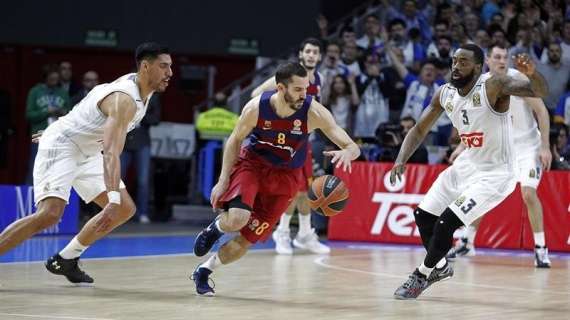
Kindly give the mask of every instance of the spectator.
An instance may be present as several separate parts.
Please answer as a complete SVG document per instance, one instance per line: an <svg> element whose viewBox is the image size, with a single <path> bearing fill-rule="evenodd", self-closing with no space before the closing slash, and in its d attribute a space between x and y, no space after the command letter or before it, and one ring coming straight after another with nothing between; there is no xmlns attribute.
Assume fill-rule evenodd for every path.
<svg viewBox="0 0 570 320"><path fill-rule="evenodd" d="M562 60L564 64L569 65L570 65L570 19L568 19L564 21L562 32L562 37L560 47L561 45L562 53Z"/></svg>
<svg viewBox="0 0 570 320"><path fill-rule="evenodd" d="M342 49L342 55L340 63L339 61L339 66L344 67L348 69L349 73L357 77L362 73L360 66L357 60L358 56L358 50L357 46L355 42L345 42Z"/></svg>
<svg viewBox="0 0 570 320"><path fill-rule="evenodd" d="M122 179L125 179L131 161L135 160L137 186L136 203L137 210L135 214L139 222L145 224L150 223L149 214L150 184L151 160L150 145L151 147L150 136L150 126L157 125L160 120L160 98L158 94L153 94L150 99L147 105L147 111L140 124L127 135L125 143L124 149L121 155L121 169Z"/></svg>
<svg viewBox="0 0 570 320"><path fill-rule="evenodd" d="M494 43L499 45L503 47L509 48L511 46L510 45L507 39L505 31L499 26L495 25L491 25L488 29L488 33L490 34L491 38L491 43Z"/></svg>
<svg viewBox="0 0 570 320"><path fill-rule="evenodd" d="M383 44L380 38L380 23L378 17L372 14L370 14L365 17L365 24L364 26L365 30L365 34L360 38L356 41L357 46L363 50L375 48L379 47Z"/></svg>
<svg viewBox="0 0 570 320"><path fill-rule="evenodd" d="M483 29L481 29L476 32L474 39L474 43L483 49L484 53L486 53L488 48L489 47L491 43L491 39L487 31Z"/></svg>
<svg viewBox="0 0 570 320"><path fill-rule="evenodd" d="M356 34L353 28L349 26L344 26L346 27L343 27L340 33L340 38L342 42L343 47L344 46L350 43L356 45Z"/></svg>
<svg viewBox="0 0 570 320"><path fill-rule="evenodd" d="M355 116L354 127L354 136L361 138L374 138L376 128L382 123L388 121L389 115L389 108L385 100L381 87L385 83L380 71L380 64L378 55L369 50L365 57L365 72L358 77L357 82L357 87L360 99L360 103Z"/></svg>
<svg viewBox="0 0 570 320"><path fill-rule="evenodd" d="M466 33L465 25L464 25L460 23L456 23L451 25L451 37L453 42L453 46L456 47L456 48L466 44L473 43L473 42L468 36Z"/></svg>
<svg viewBox="0 0 570 320"><path fill-rule="evenodd" d="M498 4L499 0L486 0L482 7L481 12L481 17L485 25L488 25L493 18L498 14L500 14L500 9Z"/></svg>
<svg viewBox="0 0 570 320"><path fill-rule="evenodd" d="M394 19L400 19L404 21L406 26L406 31L410 32L409 31L414 28L420 30L420 34L422 39L422 42L426 43L432 39L431 27L428 23L428 19L423 12L418 10L417 6L416 1L410 0L404 0L401 8L399 9L395 8L388 0L382 0L383 4L387 11L387 19L390 21Z"/></svg>
<svg viewBox="0 0 570 320"><path fill-rule="evenodd" d="M83 87L71 98L71 102L72 106L73 106L80 102L95 86L99 84L99 80L98 75L95 71L87 71L83 76L82 85Z"/></svg>
<svg viewBox="0 0 570 320"><path fill-rule="evenodd" d="M478 16L474 13L469 13L464 16L465 30L466 34L470 39L474 39L478 30L480 29L480 21Z"/></svg>
<svg viewBox="0 0 570 320"><path fill-rule="evenodd" d="M559 100L558 104L554 113L554 123L566 124L564 125L569 126L570 126L570 91L567 91Z"/></svg>
<svg viewBox="0 0 570 320"><path fill-rule="evenodd" d="M425 53L421 45L412 42L408 37L406 33L406 25L404 21L400 19L394 19L388 24L389 38L392 46L402 49L404 56L404 64L409 68L415 72L419 71L420 63L425 57Z"/></svg>
<svg viewBox="0 0 570 320"><path fill-rule="evenodd" d="M548 80L549 86L549 95L544 99L547 107L551 112L552 115L559 99L565 91L570 77L570 66L562 63L561 58L561 45L555 42L551 42L548 47L548 63L537 63L537 70Z"/></svg>
<svg viewBox="0 0 570 320"><path fill-rule="evenodd" d="M331 86L333 79L336 75L348 76L349 72L348 68L345 66L340 64L340 60L341 48L339 43L334 41L330 41L326 47L325 55L322 63L319 68L319 73L322 75L321 80L322 78L321 96L324 98L323 102L330 93Z"/></svg>
<svg viewBox="0 0 570 320"><path fill-rule="evenodd" d="M563 124L558 124L551 127L550 138L550 142L552 154L552 164L551 168L554 170L570 170L570 152L568 149L568 127Z"/></svg>
<svg viewBox="0 0 570 320"><path fill-rule="evenodd" d="M348 79L340 75L335 75L330 85L332 87L329 89L330 95L323 99L323 104L330 109L337 124L351 135L352 132L352 126L353 114L360 101L355 83L355 75L349 75Z"/></svg>
<svg viewBox="0 0 570 320"><path fill-rule="evenodd" d="M437 57L437 40L444 36L448 37L450 40L450 44L451 42L451 34L449 29L449 25L446 21L440 20L435 22L434 27L434 38L429 44L427 47L426 53L427 57Z"/></svg>
<svg viewBox="0 0 570 320"><path fill-rule="evenodd" d="M524 27L526 28L520 28L517 33L516 38L516 46L509 48L509 56L514 56L518 54L525 53L529 55L534 61L540 61L540 55L537 55L537 51L535 49L535 43L533 43L533 32L530 28ZM542 49L538 51L542 54Z"/></svg>
<svg viewBox="0 0 570 320"><path fill-rule="evenodd" d="M436 58L441 61L446 65L451 66L451 62L452 58L451 56L452 48L452 42L451 37L447 36L440 36L436 41L435 51L429 54L428 57L432 58Z"/></svg>
<svg viewBox="0 0 570 320"><path fill-rule="evenodd" d="M60 82L60 86L66 91L69 97L73 96L79 91L80 87L73 81L72 64L67 61L62 61L59 65Z"/></svg>
<svg viewBox="0 0 570 320"><path fill-rule="evenodd" d="M387 99L390 111L389 122L395 123L399 121L403 106L406 99L406 87L402 78L392 63L389 65L382 68L381 73L385 81L382 90ZM402 50L399 48L391 47L396 59L399 61L400 65L403 65L404 58Z"/></svg>
<svg viewBox="0 0 570 320"><path fill-rule="evenodd" d="M27 96L26 111L26 116L30 126L30 133L32 134L45 129L59 117L66 114L71 108L69 96L65 90L60 87L60 76L58 67L54 65L48 65L43 67L43 83L40 83L31 88ZM38 143L30 143L30 156L28 164L28 173L26 179L26 183L31 185L33 181L33 169L35 157L38 149Z"/></svg>
<svg viewBox="0 0 570 320"><path fill-rule="evenodd" d="M427 164L429 160L428 157L428 153L427 149L423 143L416 149L416 150L412 155L408 161L408 163L412 163ZM416 122L415 118L409 117L404 117L400 120L400 124L402 128L402 141L399 145L399 149L403 140L410 130L415 126Z"/></svg>

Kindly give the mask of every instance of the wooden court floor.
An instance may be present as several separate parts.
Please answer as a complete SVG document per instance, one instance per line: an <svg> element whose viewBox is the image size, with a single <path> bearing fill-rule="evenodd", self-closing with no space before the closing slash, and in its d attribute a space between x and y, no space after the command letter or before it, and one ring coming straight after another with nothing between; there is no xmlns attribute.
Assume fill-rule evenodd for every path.
<svg viewBox="0 0 570 320"><path fill-rule="evenodd" d="M570 262L568 258L553 261L553 268L548 270L535 270L531 257L510 257L480 256L459 260L455 264L454 279L432 286L416 301L399 301L392 298L393 291L407 278L407 274L421 262L423 252L417 249L395 248L358 249L334 249L330 256L296 255L291 257L277 256L270 250L253 251L237 263L217 269L214 275L217 295L213 297L199 297L194 294L194 285L187 277L200 259L190 255L115 259L85 260L83 266L96 280L94 287L77 287L69 284L62 278L48 274L40 263L0 264L0 319L65 319L69 320L138 319L283 319L289 320L312 319L461 319L507 319L511 320L536 319L570 319Z"/></svg>

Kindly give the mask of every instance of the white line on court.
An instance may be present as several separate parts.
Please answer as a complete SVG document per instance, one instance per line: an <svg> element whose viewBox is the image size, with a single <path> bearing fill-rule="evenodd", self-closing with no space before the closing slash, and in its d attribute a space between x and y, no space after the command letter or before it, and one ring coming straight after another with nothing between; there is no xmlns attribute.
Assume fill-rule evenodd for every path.
<svg viewBox="0 0 570 320"><path fill-rule="evenodd" d="M98 318L86 317L64 316L52 316L44 315L24 314L4 313L0 313L0 316L9 316L26 318L30 318L51 319L57 319L78 320L113 320L115 319L105 318Z"/></svg>
<svg viewBox="0 0 570 320"><path fill-rule="evenodd" d="M456 281L446 281L447 284L475 287L490 289L508 290L515 291L529 292L539 294L549 294L566 295L570 295L570 291L561 291L526 289L522 288L501 286L489 285L466 282ZM387 273L366 271L352 268L343 267L325 263L323 260L330 259L330 257L319 257L314 259L313 262L318 265L325 268L364 274L383 277L390 278L405 279L405 275L399 275ZM334 258L342 258L360 256L367 256L362 254L360 255L338 256Z"/></svg>

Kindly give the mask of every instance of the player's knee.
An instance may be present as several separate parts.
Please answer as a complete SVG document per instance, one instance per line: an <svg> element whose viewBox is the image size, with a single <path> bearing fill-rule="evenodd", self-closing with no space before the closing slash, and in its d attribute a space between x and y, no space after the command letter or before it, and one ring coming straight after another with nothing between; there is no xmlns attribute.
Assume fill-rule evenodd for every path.
<svg viewBox="0 0 570 320"><path fill-rule="evenodd" d="M224 231L237 231L244 227L248 223L251 213L250 211L245 209L239 208L230 208L228 211L227 218L224 222Z"/></svg>
<svg viewBox="0 0 570 320"><path fill-rule="evenodd" d="M438 217L435 215L428 212L424 210L419 207L417 207L414 211L414 216L416 224L420 230L427 230L425 229L433 230L435 222L437 221Z"/></svg>
<svg viewBox="0 0 570 320"><path fill-rule="evenodd" d="M132 200L128 199L128 200L122 202L119 209L121 220L127 220L131 218L136 212L136 206Z"/></svg>
<svg viewBox="0 0 570 320"><path fill-rule="evenodd" d="M64 211L65 205L65 201L58 199L49 199L43 201L40 205L36 214L36 219L38 219L40 228L44 229L56 224L59 223Z"/></svg>
<svg viewBox="0 0 570 320"><path fill-rule="evenodd" d="M450 208L446 208L446 209L443 213L437 220L434 227L434 233L437 234L442 235L446 238L449 238L451 242L455 231L456 230L464 225L463 223L457 216Z"/></svg>
<svg viewBox="0 0 570 320"><path fill-rule="evenodd" d="M527 187L523 187L521 191L522 191L522 197L525 203L528 204L533 204L537 202L538 200L537 194L535 189Z"/></svg>

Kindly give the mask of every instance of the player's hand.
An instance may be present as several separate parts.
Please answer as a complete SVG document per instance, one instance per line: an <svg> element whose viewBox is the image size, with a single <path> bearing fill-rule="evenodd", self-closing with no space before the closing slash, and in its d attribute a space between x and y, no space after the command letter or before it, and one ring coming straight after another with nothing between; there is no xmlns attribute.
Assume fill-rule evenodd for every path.
<svg viewBox="0 0 570 320"><path fill-rule="evenodd" d="M37 133L32 134L32 142L35 143L39 143L39 139L40 139L44 132L44 130L40 130L36 132Z"/></svg>
<svg viewBox="0 0 570 320"><path fill-rule="evenodd" d="M98 233L107 233L111 231L113 219L118 215L117 210L118 212L119 205L114 203L108 203L103 209L99 216L98 220L95 224L95 231Z"/></svg>
<svg viewBox="0 0 570 320"><path fill-rule="evenodd" d="M405 164L395 164L393 168L391 169L390 174L390 181L391 185L395 185L397 181L396 182L396 178L401 181L402 181L402 174L404 173L405 169Z"/></svg>
<svg viewBox="0 0 570 320"><path fill-rule="evenodd" d="M210 198L210 202L215 212L215 210L219 200L226 191L229 186L229 179L220 179L217 184L213 187Z"/></svg>
<svg viewBox="0 0 570 320"><path fill-rule="evenodd" d="M539 153L539 158L542 165L543 172L544 171L549 171L551 166L552 160L552 154L549 147L547 146L541 146Z"/></svg>
<svg viewBox="0 0 570 320"><path fill-rule="evenodd" d="M326 156L330 156L332 157L331 162L332 164L336 164L335 166L336 170L342 166L342 170L346 172L346 171L351 172L351 153L347 150L334 150L332 151L325 151L322 153Z"/></svg>
<svg viewBox="0 0 570 320"><path fill-rule="evenodd" d="M529 55L525 53L521 53L513 57L515 67L519 71L527 76L530 76L534 74L536 69L536 65L535 64L529 56Z"/></svg>

